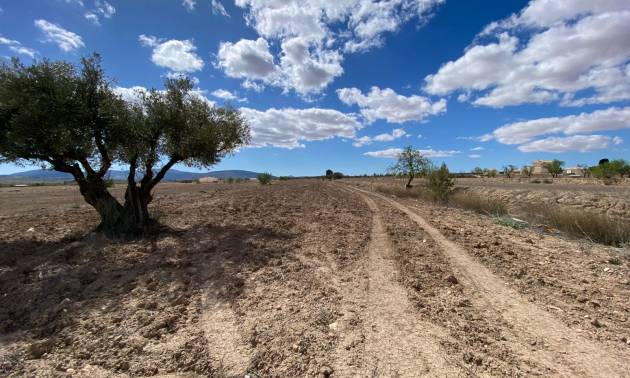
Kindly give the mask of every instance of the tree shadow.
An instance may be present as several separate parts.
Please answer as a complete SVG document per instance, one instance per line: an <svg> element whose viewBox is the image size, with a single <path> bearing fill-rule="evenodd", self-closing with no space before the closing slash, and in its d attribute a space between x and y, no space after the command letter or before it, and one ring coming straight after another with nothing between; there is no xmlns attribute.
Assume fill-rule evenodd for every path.
<svg viewBox="0 0 630 378"><path fill-rule="evenodd" d="M246 227L230 224L226 225L207 224L181 230L163 227L141 239L123 242L114 242L92 233L84 236L75 235L53 242L28 239L0 242L0 333L22 333L28 340L54 337L67 328L90 319L95 320L100 316L134 316L133 307L150 315L175 307L189 305L189 297L206 287L215 289L222 300L231 302L242 293L248 275L269 264L278 264L284 259L293 259L288 248L296 235L266 227Z"/></svg>

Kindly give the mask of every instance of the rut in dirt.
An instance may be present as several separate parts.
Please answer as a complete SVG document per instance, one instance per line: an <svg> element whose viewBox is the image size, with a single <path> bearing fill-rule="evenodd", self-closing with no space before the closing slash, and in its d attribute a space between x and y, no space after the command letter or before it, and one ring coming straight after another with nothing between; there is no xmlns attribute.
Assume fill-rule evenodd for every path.
<svg viewBox="0 0 630 378"><path fill-rule="evenodd" d="M342 347L338 353L335 376L354 376L360 373L365 376L399 376L403 377L424 375L435 376L459 376L461 372L454 362L447 359L447 354L440 344L440 340L446 338L446 332L436 325L426 322L420 321L407 297L406 289L399 284L397 278L398 273L392 260L392 250L377 207L373 200L366 196L362 196L372 213L373 221L372 230L368 249L367 276L366 287L361 291L355 290L354 296L364 296L363 300L355 298L355 302L364 302L365 309L364 328L365 343L361 358L363 365L359 369L344 364L349 360Z"/></svg>
<svg viewBox="0 0 630 378"><path fill-rule="evenodd" d="M498 314L514 328L514 333L518 336L523 345L527 345L533 340L543 340L543 348L533 351L525 347L520 349L542 364L551 367L560 375L570 377L577 376L600 377L621 377L628 376L630 355L608 350L605 346L582 337L551 314L522 298L517 292L510 288L487 268L478 262L463 249L448 239L418 214L406 206L385 196L357 188L351 188L363 197L367 194L383 200L390 205L406 214L439 244L441 250L453 266L455 272L461 283L471 289L476 306L486 306Z"/></svg>

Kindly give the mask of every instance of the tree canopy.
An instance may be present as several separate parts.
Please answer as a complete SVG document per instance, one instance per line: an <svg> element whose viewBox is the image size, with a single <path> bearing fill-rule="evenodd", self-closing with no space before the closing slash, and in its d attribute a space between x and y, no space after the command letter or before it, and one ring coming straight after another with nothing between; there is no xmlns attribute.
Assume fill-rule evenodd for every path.
<svg viewBox="0 0 630 378"><path fill-rule="evenodd" d="M397 162L389 168L389 172L399 175L403 175L409 177L405 188L412 188L411 182L416 177L426 175L431 169L431 161L411 146L407 146L398 156Z"/></svg>
<svg viewBox="0 0 630 378"><path fill-rule="evenodd" d="M151 191L173 165L179 163L199 167L207 167L217 163L225 156L249 141L249 126L237 109L213 107L194 90L191 80L184 78L166 80L164 91L152 90L146 93L138 93L138 101L125 102L113 89L101 66L101 57L95 54L81 60L80 68L68 62L45 60L26 66L16 59L0 65L0 162L39 163L73 176L85 200L97 210L101 217L101 229L112 235L136 233L149 222L147 206L151 199ZM104 177L113 164L129 166L125 203L121 204L109 194L105 186Z"/></svg>

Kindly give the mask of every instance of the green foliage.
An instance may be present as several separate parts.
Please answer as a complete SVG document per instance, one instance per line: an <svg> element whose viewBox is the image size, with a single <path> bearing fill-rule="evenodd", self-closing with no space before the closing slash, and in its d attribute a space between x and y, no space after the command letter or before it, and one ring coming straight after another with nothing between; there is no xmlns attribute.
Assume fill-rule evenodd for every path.
<svg viewBox="0 0 630 378"><path fill-rule="evenodd" d="M443 163L439 169L434 169L429 173L428 178L427 186L434 196L437 201L443 202L447 201L453 187L454 183L450 176L450 173L445 163Z"/></svg>
<svg viewBox="0 0 630 378"><path fill-rule="evenodd" d="M521 170L521 175L528 178L532 176L533 172L533 170L531 166L526 166L528 165L524 166L523 166Z"/></svg>
<svg viewBox="0 0 630 378"><path fill-rule="evenodd" d="M0 65L0 162L46 164L55 170L72 174L85 200L100 213L102 230L110 230L111 234L133 232L146 225L149 219L147 207L152 198L151 191L161 181L168 170L177 163L201 167L211 166L250 140L249 127L237 109L212 107L194 91L192 80L186 78L166 79L164 91L153 90L148 93L138 93L138 100L127 103L113 91L101 67L101 58L96 54L81 60L80 68L66 62L45 60L26 66L16 59ZM123 206L108 192L105 175L113 164L129 166L128 188ZM143 174L142 180L136 182L136 173ZM167 162L158 170L157 164L162 160Z"/></svg>
<svg viewBox="0 0 630 378"><path fill-rule="evenodd" d="M410 188L412 180L417 176L426 176L431 169L431 163L429 159L421 155L419 151L412 148L412 146L407 146L399 155L396 163L389 168L389 173L408 177L408 181L405 187Z"/></svg>
<svg viewBox="0 0 630 378"><path fill-rule="evenodd" d="M339 172L334 172L332 177L334 178L332 179L338 180L343 178L344 177L343 173Z"/></svg>
<svg viewBox="0 0 630 378"><path fill-rule="evenodd" d="M503 172L505 176L505 177L510 178L517 167L513 165L508 165L503 167Z"/></svg>
<svg viewBox="0 0 630 378"><path fill-rule="evenodd" d="M271 183L272 179L272 175L269 173L260 173L257 175L257 179L261 185L267 185Z"/></svg>
<svg viewBox="0 0 630 378"><path fill-rule="evenodd" d="M329 179L327 180L332 180L333 178L334 173L331 169L327 169L325 173L325 178Z"/></svg>
<svg viewBox="0 0 630 378"><path fill-rule="evenodd" d="M525 221L518 219L510 217L500 217L496 219L495 218L495 223L498 224L516 229L522 229L528 227L529 224Z"/></svg>
<svg viewBox="0 0 630 378"><path fill-rule="evenodd" d="M478 176L482 176L484 174L484 170L480 167L475 167L472 171L472 173Z"/></svg>
<svg viewBox="0 0 630 378"><path fill-rule="evenodd" d="M604 162L603 163L591 168L591 172L594 177L601 179L611 179L617 176L623 177L625 175L630 175L630 166L626 160L622 159L615 159L615 160Z"/></svg>
<svg viewBox="0 0 630 378"><path fill-rule="evenodd" d="M555 178L559 176L563 171L563 167L565 163L566 162L556 159L554 159L548 166L547 168L550 174Z"/></svg>
<svg viewBox="0 0 630 378"><path fill-rule="evenodd" d="M491 169L487 171L487 175L488 177L492 177L492 178L496 177L498 172L497 171L496 169Z"/></svg>
<svg viewBox="0 0 630 378"><path fill-rule="evenodd" d="M288 181L289 179L289 177L287 176L280 176L278 179L281 181Z"/></svg>

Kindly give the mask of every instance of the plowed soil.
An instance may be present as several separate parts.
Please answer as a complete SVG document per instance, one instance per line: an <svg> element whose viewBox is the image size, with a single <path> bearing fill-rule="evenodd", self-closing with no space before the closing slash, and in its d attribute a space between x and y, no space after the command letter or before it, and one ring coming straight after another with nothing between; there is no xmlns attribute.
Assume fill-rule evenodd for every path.
<svg viewBox="0 0 630 378"><path fill-rule="evenodd" d="M83 376L88 377L167 376L174 377L410 377L511 376L624 377L630 370L630 260L621 256L621 265L608 263L615 250L591 243L497 225L485 216L385 196L367 190L370 186L302 180L263 186L255 184L171 184L160 187L152 208L161 224L144 237L133 241L109 241L91 232L98 220L93 211L75 200L74 188L22 188L18 191L1 190L0 200L0 375L13 377ZM55 202L42 200L48 192Z"/></svg>

